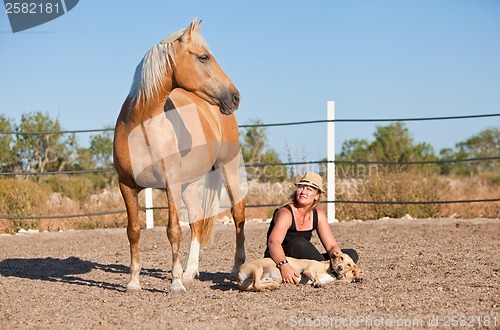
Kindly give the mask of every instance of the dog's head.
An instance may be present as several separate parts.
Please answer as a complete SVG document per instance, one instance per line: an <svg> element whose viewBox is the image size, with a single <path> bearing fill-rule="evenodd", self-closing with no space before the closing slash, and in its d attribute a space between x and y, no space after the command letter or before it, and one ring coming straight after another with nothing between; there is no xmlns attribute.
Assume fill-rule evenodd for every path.
<svg viewBox="0 0 500 330"><path fill-rule="evenodd" d="M333 274L338 280L342 279L351 280L357 279L359 276L359 270L356 264L349 255L344 253L335 251L332 256L330 260L330 267Z"/></svg>

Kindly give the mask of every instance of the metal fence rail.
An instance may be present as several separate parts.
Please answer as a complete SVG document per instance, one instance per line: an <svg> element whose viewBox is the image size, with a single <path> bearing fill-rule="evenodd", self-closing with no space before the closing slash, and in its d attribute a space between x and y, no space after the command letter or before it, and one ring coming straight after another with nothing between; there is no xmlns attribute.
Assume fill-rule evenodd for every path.
<svg viewBox="0 0 500 330"><path fill-rule="evenodd" d="M317 164L326 164L330 163L356 165L356 164L371 165L416 165L449 163L491 161L496 161L500 160L500 156L492 157L470 158L443 160L419 161L397 162L365 161L353 161L349 160L331 161L324 160L277 163L273 163L245 164L245 167L286 166ZM448 120L493 117L500 116L500 114L487 114L456 116L439 117L407 118L367 119L344 119L320 120L280 123L239 125L239 128L266 127L300 125L333 122L378 122ZM490 199L474 199L439 201L366 201L344 200L324 201L321 203L379 204L397 205L412 204L445 204L468 203L478 203L499 202L500 198L492 198ZM81 214L59 215L50 216L46 215L30 216L14 216L0 215L0 219L16 220L29 219L55 219L68 218L89 217L125 213L127 210L115 210ZM0 176L12 176L67 175L97 173L115 173L114 169L98 169L94 170L86 170L51 172L0 172ZM112 131L112 128L105 129L71 130L48 132L20 132L16 131L4 132L0 132L0 134L27 135L90 133ZM281 204L256 204L254 205L247 205L248 208L267 207L275 207ZM148 208L140 208L140 211L169 209L166 205Z"/></svg>

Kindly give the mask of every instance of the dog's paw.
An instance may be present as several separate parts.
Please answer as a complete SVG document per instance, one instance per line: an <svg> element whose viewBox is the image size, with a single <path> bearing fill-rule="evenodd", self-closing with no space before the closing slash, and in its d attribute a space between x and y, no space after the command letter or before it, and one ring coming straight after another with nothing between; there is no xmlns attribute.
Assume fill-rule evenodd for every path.
<svg viewBox="0 0 500 330"><path fill-rule="evenodd" d="M321 288L322 286L323 285L319 282L313 282L311 285L315 288Z"/></svg>

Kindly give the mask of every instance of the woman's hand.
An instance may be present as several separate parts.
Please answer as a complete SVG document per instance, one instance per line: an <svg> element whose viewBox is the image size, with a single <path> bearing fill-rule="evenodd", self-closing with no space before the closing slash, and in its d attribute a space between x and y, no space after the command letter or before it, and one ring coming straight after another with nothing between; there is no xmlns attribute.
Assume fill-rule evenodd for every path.
<svg viewBox="0 0 500 330"><path fill-rule="evenodd" d="M299 274L295 271L293 267L291 267L289 263L284 263L286 264L281 265L279 269L280 269L283 284L284 283L297 284L299 283L301 278Z"/></svg>

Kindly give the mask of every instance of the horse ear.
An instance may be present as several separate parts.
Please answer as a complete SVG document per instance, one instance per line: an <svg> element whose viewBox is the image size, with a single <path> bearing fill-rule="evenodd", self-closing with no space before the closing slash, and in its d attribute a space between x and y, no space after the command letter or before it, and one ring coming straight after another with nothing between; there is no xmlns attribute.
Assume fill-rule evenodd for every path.
<svg viewBox="0 0 500 330"><path fill-rule="evenodd" d="M180 38L181 41L183 42L187 42L190 40L192 32L195 31L197 18L196 16L186 29Z"/></svg>
<svg viewBox="0 0 500 330"><path fill-rule="evenodd" d="M196 32L199 32L201 25L202 21L201 19L198 23L198 24L195 29Z"/></svg>

